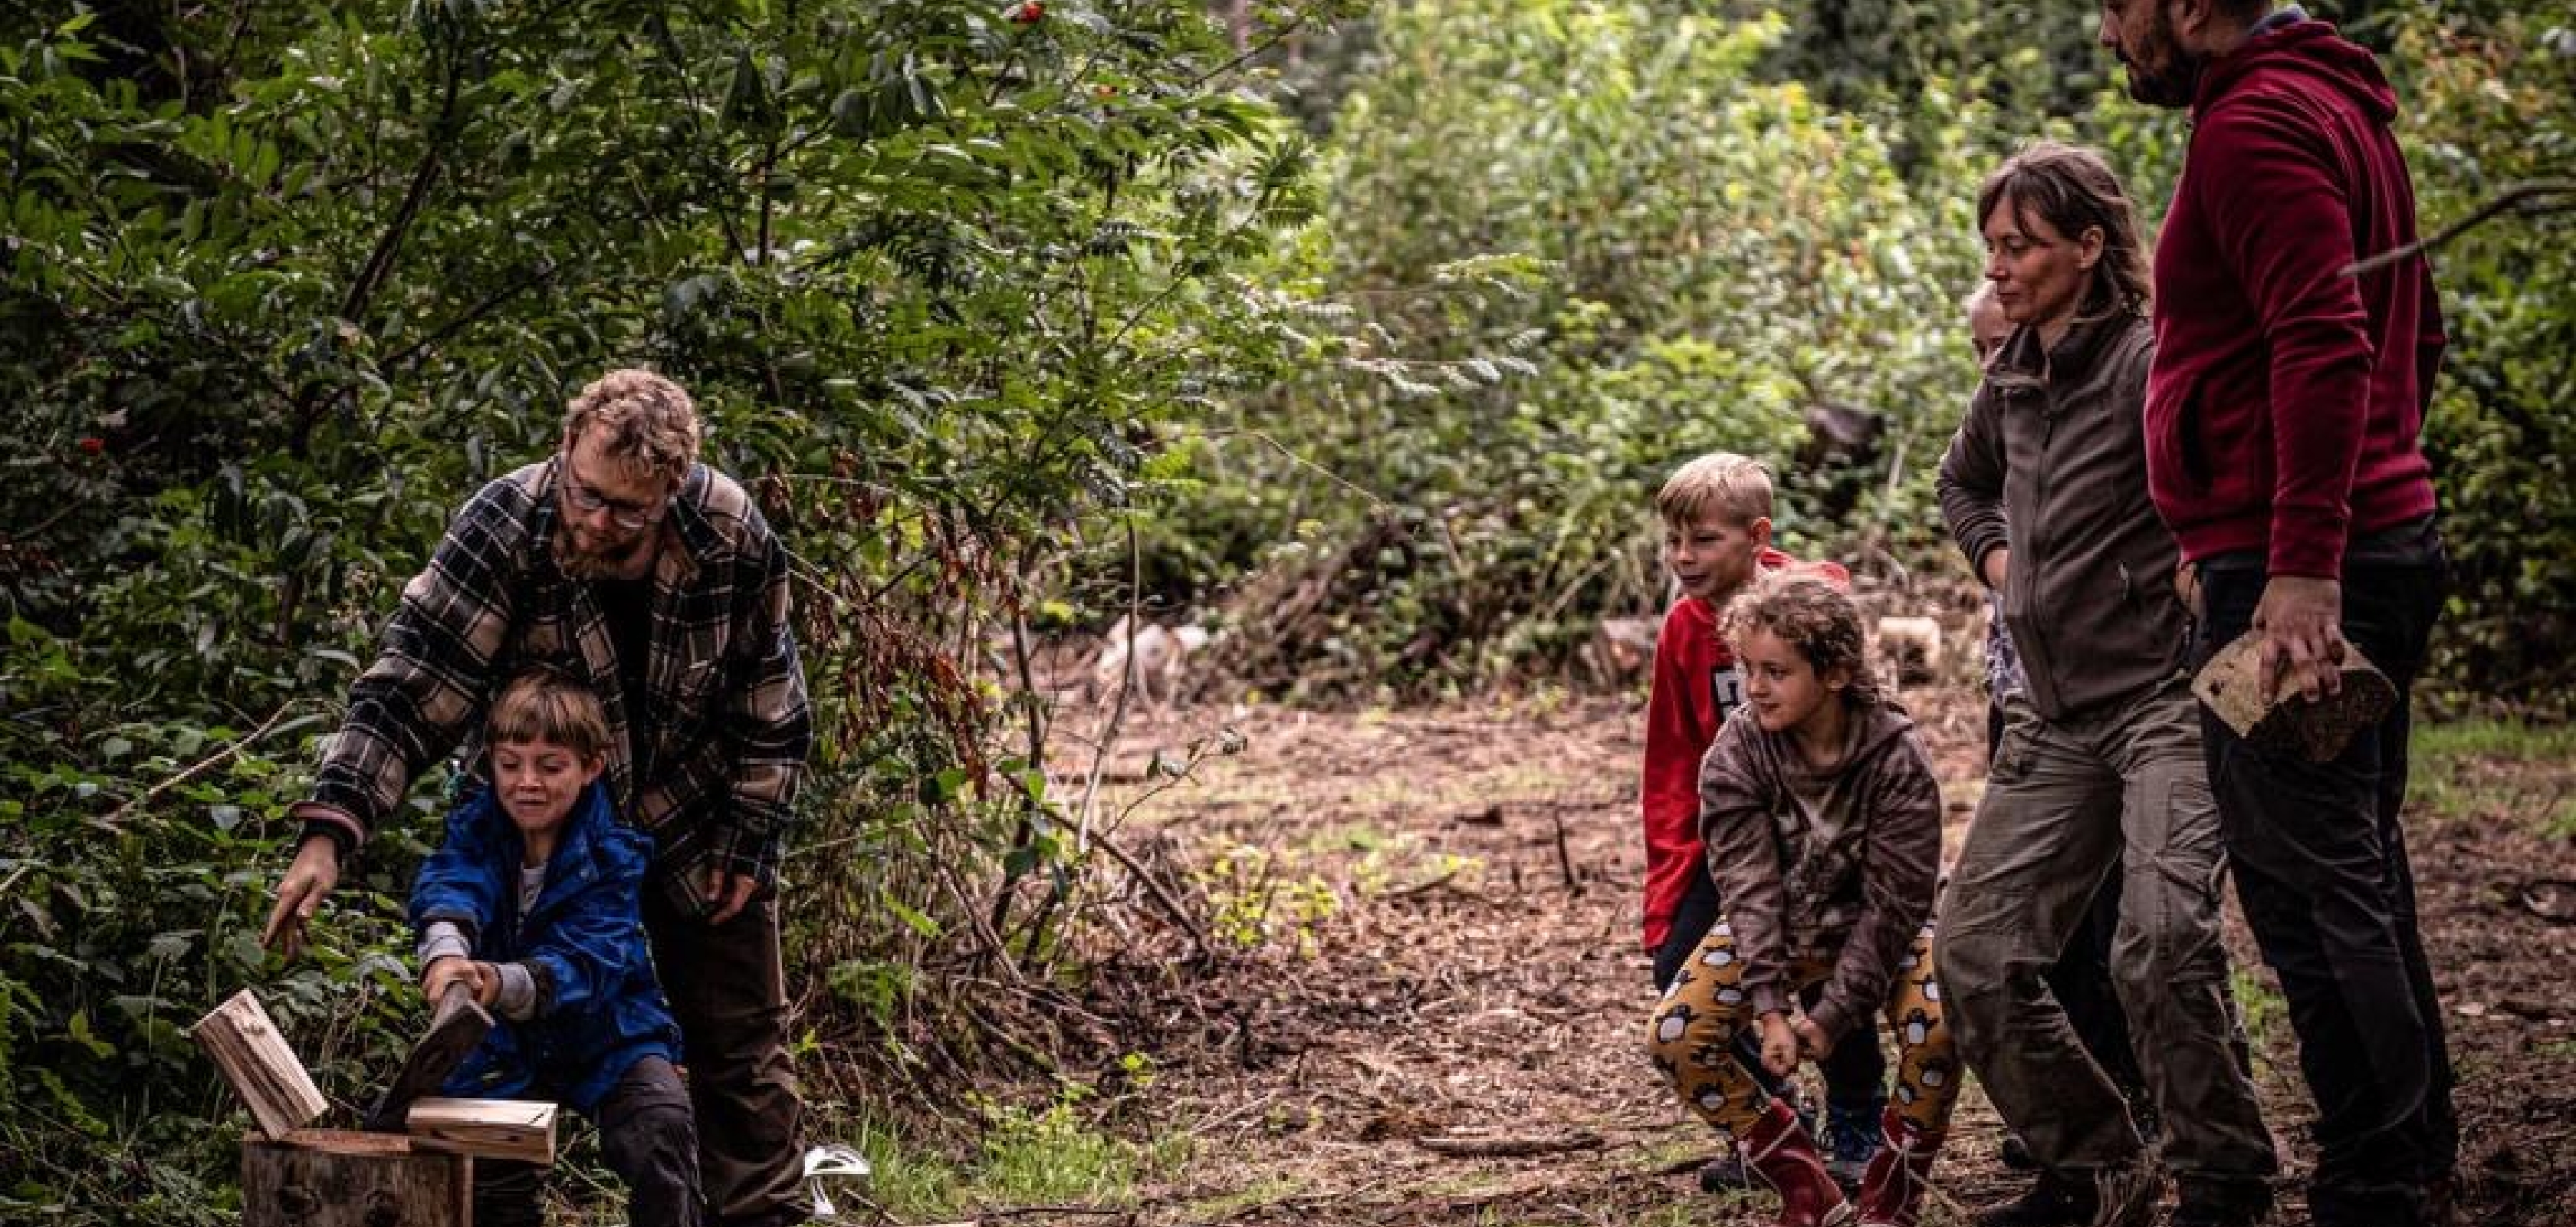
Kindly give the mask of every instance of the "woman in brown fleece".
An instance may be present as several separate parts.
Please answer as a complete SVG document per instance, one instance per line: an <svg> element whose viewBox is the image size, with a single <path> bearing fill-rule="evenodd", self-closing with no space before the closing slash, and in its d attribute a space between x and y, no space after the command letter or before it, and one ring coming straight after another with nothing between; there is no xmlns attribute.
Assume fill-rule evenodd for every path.
<svg viewBox="0 0 2576 1227"><path fill-rule="evenodd" d="M1658 1004L1648 1026L1651 1056L1690 1107L1742 1150L1746 1161L1782 1197L1781 1227L1857 1222L1868 1227L1911 1227L1959 1090L1959 1074L1929 957L1942 808L1930 762L1906 714L1880 694L1867 667L1860 616L1848 597L1816 579L1785 573L1763 579L1728 609L1722 624L1745 674L1746 701L1722 727L1701 765L1700 816L1710 867L1726 909ZM1767 1094L1731 1055L1737 1032L1757 1026L1765 1067L1785 1078L1801 1059L1816 1060L1874 1012L1886 1020L1898 1049L1898 1086L1881 1122L1884 1142L1863 1179L1855 1218L1792 1109ZM1802 989L1824 985L1814 1007L1798 1012Z"/></svg>

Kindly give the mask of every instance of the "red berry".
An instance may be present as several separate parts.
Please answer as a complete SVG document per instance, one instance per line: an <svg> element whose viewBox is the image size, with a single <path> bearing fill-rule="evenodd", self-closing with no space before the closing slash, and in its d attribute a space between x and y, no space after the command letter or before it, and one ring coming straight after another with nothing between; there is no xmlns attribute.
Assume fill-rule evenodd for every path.
<svg viewBox="0 0 2576 1227"><path fill-rule="evenodd" d="M93 456L101 455L105 451L106 445L104 438L94 436L87 436L79 439L77 445L83 453Z"/></svg>
<svg viewBox="0 0 2576 1227"><path fill-rule="evenodd" d="M1012 23L1026 25L1035 23L1042 19L1045 13L1045 7L1041 0L1023 0L1005 10L1004 18Z"/></svg>

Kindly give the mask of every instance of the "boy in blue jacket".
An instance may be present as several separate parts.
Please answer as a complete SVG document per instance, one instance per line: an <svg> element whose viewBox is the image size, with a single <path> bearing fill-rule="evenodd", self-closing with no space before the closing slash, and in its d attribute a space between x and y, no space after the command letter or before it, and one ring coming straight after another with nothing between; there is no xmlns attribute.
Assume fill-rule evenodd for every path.
<svg viewBox="0 0 2576 1227"><path fill-rule="evenodd" d="M506 686L488 714L490 787L474 792L449 816L442 844L422 867L411 901L426 999L437 1002L451 984L463 983L495 1017L495 1027L449 1078L442 1093L464 1097L540 1099L568 1104L598 1125L604 1160L629 1187L630 1221L638 1227L697 1227L702 1217L694 1117L677 1069L680 1033L654 975L641 921L640 889L652 854L649 838L618 823L599 778L607 760L608 725L597 697L579 683L550 672L531 672ZM475 1221L488 1227L537 1227L543 1171L534 1164L488 1159L475 1163Z"/></svg>

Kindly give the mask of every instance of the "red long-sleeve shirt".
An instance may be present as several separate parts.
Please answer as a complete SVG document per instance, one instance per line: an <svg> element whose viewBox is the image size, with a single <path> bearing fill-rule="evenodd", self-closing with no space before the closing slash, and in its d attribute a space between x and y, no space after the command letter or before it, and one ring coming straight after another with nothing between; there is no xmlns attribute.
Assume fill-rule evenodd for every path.
<svg viewBox="0 0 2576 1227"><path fill-rule="evenodd" d="M2409 175L2391 127L2397 99L2370 53L2310 19L2258 37L2211 65L2200 84L2188 157L2154 255L2156 352L2145 405L2150 495L2188 559L2261 550L2273 575L2337 577L2349 536L2399 525L2433 512L2436 499L2418 437L2445 338L2433 282L2421 256L2355 279L2340 275L2348 262L2414 241L2417 223Z"/></svg>
<svg viewBox="0 0 2576 1227"><path fill-rule="evenodd" d="M1694 875L1705 872L1699 824L1699 770L1702 759L1726 717L1741 700L1741 679L1731 650L1717 632L1714 611L1697 598L1685 595L1673 604L1658 635L1651 684L1641 796L1646 853L1643 938L1645 950L1657 950L1669 934L1672 918ZM1798 565L1791 556L1766 546L1756 560L1763 572ZM1837 564L1817 565L1817 573L1840 587L1848 584L1848 573Z"/></svg>

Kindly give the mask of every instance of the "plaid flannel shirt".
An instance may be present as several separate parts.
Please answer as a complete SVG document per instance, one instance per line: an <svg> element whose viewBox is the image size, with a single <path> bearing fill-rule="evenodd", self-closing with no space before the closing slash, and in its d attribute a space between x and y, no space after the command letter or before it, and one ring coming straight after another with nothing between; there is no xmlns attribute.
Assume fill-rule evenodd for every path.
<svg viewBox="0 0 2576 1227"><path fill-rule="evenodd" d="M710 866L753 876L769 892L811 738L811 712L789 620L788 554L737 482L703 465L692 466L661 525L663 539L654 568L645 711L628 709L609 626L587 583L566 576L555 560L558 461L549 459L492 481L459 511L425 569L406 586L375 663L353 685L347 717L320 765L311 800L293 808L308 833L330 834L348 853L399 806L412 780L462 742L460 764L476 780L488 779L481 726L487 708L507 679L540 664L588 681L602 699L611 733L606 778L619 815L654 838L656 885L689 914L713 910L704 888ZM641 719L648 736L630 738L630 725Z"/></svg>

